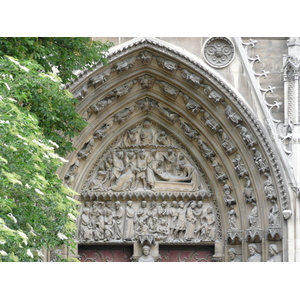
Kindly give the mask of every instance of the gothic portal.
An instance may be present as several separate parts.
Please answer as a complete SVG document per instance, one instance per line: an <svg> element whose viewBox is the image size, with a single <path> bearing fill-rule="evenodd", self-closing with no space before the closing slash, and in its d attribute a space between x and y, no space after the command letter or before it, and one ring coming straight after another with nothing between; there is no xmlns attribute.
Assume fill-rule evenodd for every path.
<svg viewBox="0 0 300 300"><path fill-rule="evenodd" d="M266 128L256 118L259 109L250 106L241 93L219 75L213 68L224 68L231 64L236 55L235 43L226 38L211 38L204 45L205 61L161 40L152 38L138 38L111 49L108 66L95 65L93 71L80 74L68 89L80 100L78 110L89 124L74 141L77 151L68 157L69 161L60 171L60 175L68 186L79 193L78 199L82 204L77 225L78 253L81 261L137 261L142 257L151 257L156 261L287 261L285 249L286 222L291 213L289 195L279 159Z"/></svg>

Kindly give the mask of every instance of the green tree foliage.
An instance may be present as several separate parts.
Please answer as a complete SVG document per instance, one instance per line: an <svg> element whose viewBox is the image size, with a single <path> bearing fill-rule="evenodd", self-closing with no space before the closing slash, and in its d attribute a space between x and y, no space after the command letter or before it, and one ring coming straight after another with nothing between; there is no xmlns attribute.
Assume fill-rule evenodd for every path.
<svg viewBox="0 0 300 300"><path fill-rule="evenodd" d="M9 37L5 38L0 38L0 55L6 55L21 59L33 59L42 67L44 72L52 72L52 68L56 67L58 71L57 75L61 78L63 83L66 83L77 76L72 72L75 70L89 69L94 63L99 62L105 63L106 61L105 54L112 45L111 42L94 41L88 37L76 37L72 38L60 37Z"/></svg>
<svg viewBox="0 0 300 300"><path fill-rule="evenodd" d="M69 249L75 246L74 235L76 228L75 222L79 203L73 198L76 193L65 186L60 178L56 174L57 169L66 161L61 157L73 150L70 139L81 131L86 124L81 117L77 114L75 109L77 102L68 91L64 90L61 79L52 73L47 72L52 65L59 64L58 56L60 52L55 48L49 48L38 38L21 38L17 43L17 38L12 38L13 42L9 48L6 38L0 38L0 48L3 54L4 50L18 58L0 54L0 138L1 142L0 153L0 261L37 261L42 255L41 249L49 250L65 244ZM73 54L73 58L62 57L61 74L64 78L65 82L71 78L71 61L75 62L78 54ZM74 68L83 67L84 61L91 64L93 56L88 55L84 58L85 52L81 52L80 61L74 63ZM72 45L71 38L66 38L66 44ZM30 53L36 44L39 50ZM34 59L43 61L44 65L37 63ZM48 44L53 39L49 37ZM52 57L47 60L43 57Z"/></svg>

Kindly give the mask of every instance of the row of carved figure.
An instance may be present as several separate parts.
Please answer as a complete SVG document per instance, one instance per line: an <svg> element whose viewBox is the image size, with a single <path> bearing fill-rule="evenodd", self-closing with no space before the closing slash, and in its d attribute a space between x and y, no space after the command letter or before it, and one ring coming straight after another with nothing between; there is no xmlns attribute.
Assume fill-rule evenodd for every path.
<svg viewBox="0 0 300 300"><path fill-rule="evenodd" d="M116 63L111 67L106 69L106 70L89 78L88 82L82 86L76 91L73 94L76 99L81 100L87 95L89 87L93 87L95 89L104 84L108 80L112 73L120 74L134 67L134 66L137 61L141 61L142 64L147 64L152 63L153 53L146 51L142 51L138 56L134 56ZM162 57L156 55L156 61L158 66L169 72L173 74L179 69L183 78L190 84L197 89L201 86L206 87L203 83L203 79L184 68L180 68L178 63ZM143 78L140 78L140 82L143 88L150 87L153 83L153 79L151 83L145 79L145 76L152 77L146 74Z"/></svg>
<svg viewBox="0 0 300 300"><path fill-rule="evenodd" d="M252 243L248 245L249 256L247 260L247 262L262 262L262 258L261 254L259 254L256 244ZM269 247L269 251L270 255L268 260L266 261L269 262L282 262L282 257L279 252L278 248L276 244L270 244ZM233 247L228 250L229 259L230 257L230 262L241 262L241 259L237 256L236 251Z"/></svg>
<svg viewBox="0 0 300 300"><path fill-rule="evenodd" d="M192 191L200 190L201 184L199 172L185 158L184 154L173 149L158 150L154 149L146 151L143 149L136 150L131 149L127 150L121 150L111 151L100 163L93 178L90 180L89 189L93 191L98 191L111 190L116 192L141 189L155 191L155 182L160 181L173 183L182 182L191 183L189 189Z"/></svg>
<svg viewBox="0 0 300 300"><path fill-rule="evenodd" d="M167 242L190 242L211 241L215 240L216 229L215 228L215 215L212 206L203 205L202 201L191 200L187 202L181 201L173 201L169 204L166 200L157 205L156 201L152 201L148 207L148 201L142 201L139 208L135 208L132 201L127 201L126 205L116 201L114 204L110 201L103 202L99 201L85 201L80 219L79 234L79 242L86 242L129 241L137 240L138 235L153 235L155 239Z"/></svg>

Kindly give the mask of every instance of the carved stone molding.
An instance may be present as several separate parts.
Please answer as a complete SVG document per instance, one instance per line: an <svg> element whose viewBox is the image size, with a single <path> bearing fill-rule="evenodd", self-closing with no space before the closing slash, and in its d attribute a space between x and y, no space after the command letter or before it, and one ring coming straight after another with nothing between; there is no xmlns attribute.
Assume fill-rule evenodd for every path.
<svg viewBox="0 0 300 300"><path fill-rule="evenodd" d="M204 56L208 64L216 68L222 68L227 66L231 63L234 58L235 52L234 46L230 39L223 37L215 37L208 39L205 43L203 53L204 51Z"/></svg>
<svg viewBox="0 0 300 300"><path fill-rule="evenodd" d="M227 232L227 237L226 237L228 244L233 245L241 244L243 240L242 235L242 230L236 229L232 229L228 231Z"/></svg>

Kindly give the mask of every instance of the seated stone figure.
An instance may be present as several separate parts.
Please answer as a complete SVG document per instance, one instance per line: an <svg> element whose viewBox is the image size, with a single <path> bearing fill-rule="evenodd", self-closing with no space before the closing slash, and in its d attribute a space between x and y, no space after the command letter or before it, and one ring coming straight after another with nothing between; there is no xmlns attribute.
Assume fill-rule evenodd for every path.
<svg viewBox="0 0 300 300"><path fill-rule="evenodd" d="M143 251L143 255L139 258L138 262L154 262L154 258L150 255L150 247L146 245L142 247Z"/></svg>

